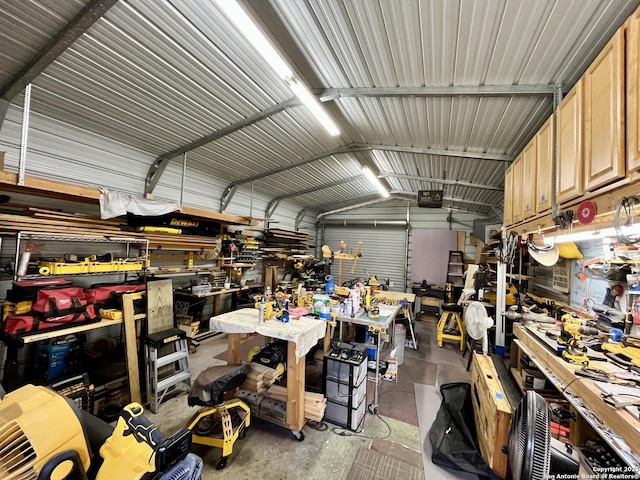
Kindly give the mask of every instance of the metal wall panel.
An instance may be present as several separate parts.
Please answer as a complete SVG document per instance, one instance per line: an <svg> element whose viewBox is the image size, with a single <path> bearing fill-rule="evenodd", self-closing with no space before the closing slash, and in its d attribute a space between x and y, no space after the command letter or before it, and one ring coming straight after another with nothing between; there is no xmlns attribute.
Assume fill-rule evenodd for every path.
<svg viewBox="0 0 640 480"><path fill-rule="evenodd" d="M356 264L355 273L351 273L353 262L344 260L343 267L343 282L358 278L365 278L369 275L375 275L381 279L389 279L394 286L390 286L390 290L405 291L406 285L406 279L405 274L407 266L406 242L407 236L405 227L375 227L369 226L353 227L343 227L335 225L327 225L321 235L321 243L329 246L333 251L337 251L341 240L348 244L348 251L356 253L358 241L362 241L362 256ZM337 282L339 270L339 262L335 259L331 267L331 273Z"/></svg>
<svg viewBox="0 0 640 480"><path fill-rule="evenodd" d="M26 174L71 183L108 188L142 196L146 174L155 157L139 150L77 127L37 114L31 114L27 149ZM185 205L214 211L218 211L220 195L228 183L188 168L183 199ZM11 105L0 133L0 150L6 151L5 171L17 171L21 120L21 109ZM263 218L267 204L272 197L251 192L250 185L238 190L227 210L228 214ZM154 195L155 199L179 201L182 181L182 162L178 160L170 163ZM283 228L294 228L296 214L301 208L284 200L275 213L275 219L280 221ZM273 197L278 195L278 189L273 188Z"/></svg>

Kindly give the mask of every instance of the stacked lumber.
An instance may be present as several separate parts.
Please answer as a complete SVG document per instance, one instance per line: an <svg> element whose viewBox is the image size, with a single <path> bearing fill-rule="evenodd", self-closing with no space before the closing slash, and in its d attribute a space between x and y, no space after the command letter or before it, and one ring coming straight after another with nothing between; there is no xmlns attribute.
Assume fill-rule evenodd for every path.
<svg viewBox="0 0 640 480"><path fill-rule="evenodd" d="M152 233L132 232L126 224L126 219L110 219L104 220L98 217L82 214L72 213L33 207L27 207L18 211L10 213L0 213L0 235L14 235L20 232L24 234L59 236L93 239L148 239L150 249L158 249L192 251L214 250L218 243L218 237L213 237L194 235L175 235L160 233Z"/></svg>
<svg viewBox="0 0 640 480"><path fill-rule="evenodd" d="M309 244L312 240L311 235L301 232L291 230L279 229L266 229L264 233L264 246L263 251L266 256L276 256L280 254L309 254Z"/></svg>
<svg viewBox="0 0 640 480"><path fill-rule="evenodd" d="M259 393L265 393L270 386L275 382L278 377L282 375L282 369L273 369L263 365L254 362L250 362L251 370L245 381L239 388Z"/></svg>
<svg viewBox="0 0 640 480"><path fill-rule="evenodd" d="M304 396L304 406L305 418L318 422L321 422L324 416L327 400L322 394L305 391ZM267 391L265 395L273 399L286 402L287 393L286 388L278 385L272 385Z"/></svg>

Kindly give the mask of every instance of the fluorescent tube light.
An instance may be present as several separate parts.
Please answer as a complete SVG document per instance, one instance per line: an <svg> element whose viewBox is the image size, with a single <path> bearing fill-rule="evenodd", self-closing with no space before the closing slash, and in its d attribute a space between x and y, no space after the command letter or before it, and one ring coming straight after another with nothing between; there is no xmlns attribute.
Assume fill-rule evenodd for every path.
<svg viewBox="0 0 640 480"><path fill-rule="evenodd" d="M246 12L235 0L215 0L218 6L227 16L276 73L284 80L293 76L293 72L279 53Z"/></svg>
<svg viewBox="0 0 640 480"><path fill-rule="evenodd" d="M373 185L378 189L382 196L386 198L390 196L389 192L387 190L377 177L367 166L363 166L362 171L368 179L372 185Z"/></svg>
<svg viewBox="0 0 640 480"><path fill-rule="evenodd" d="M233 23L280 78L286 82L293 92L315 117L331 136L336 136L340 134L340 130L313 93L296 76L285 60L247 13L236 0L214 0L218 6Z"/></svg>
<svg viewBox="0 0 640 480"><path fill-rule="evenodd" d="M340 130L330 117L315 95L297 78L293 78L287 82L294 93L319 121L331 136L336 136L340 134Z"/></svg>
<svg viewBox="0 0 640 480"><path fill-rule="evenodd" d="M615 227L609 227L599 230L594 230L575 232L557 235L550 237L544 239L546 245L550 245L554 243L560 243L592 240L609 237L617 237L617 233ZM633 224L635 225L627 226L623 225L621 228L621 233L628 237L640 235L640 224Z"/></svg>

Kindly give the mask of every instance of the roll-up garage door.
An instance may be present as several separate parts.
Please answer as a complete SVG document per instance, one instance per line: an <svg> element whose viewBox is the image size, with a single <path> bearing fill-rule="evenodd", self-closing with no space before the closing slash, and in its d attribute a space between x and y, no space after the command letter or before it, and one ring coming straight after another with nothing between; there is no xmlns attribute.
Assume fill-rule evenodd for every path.
<svg viewBox="0 0 640 480"><path fill-rule="evenodd" d="M406 287L406 270L407 266L406 241L407 232L405 226L349 226L325 225L323 244L328 245L332 251L337 251L342 240L349 246L347 252L356 253L358 241L362 241L362 256L357 262L355 272L351 273L353 262L345 260L343 264L343 283L356 278L366 278L370 275L374 275L380 279L388 279L394 285L389 289L403 291ZM331 267L331 272L337 283L339 270L339 260L335 260Z"/></svg>

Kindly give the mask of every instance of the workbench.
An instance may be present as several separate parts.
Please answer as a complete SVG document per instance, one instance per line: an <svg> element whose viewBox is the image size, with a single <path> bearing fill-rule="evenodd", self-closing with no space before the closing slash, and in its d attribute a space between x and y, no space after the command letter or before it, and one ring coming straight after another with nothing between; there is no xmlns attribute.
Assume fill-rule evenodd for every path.
<svg viewBox="0 0 640 480"><path fill-rule="evenodd" d="M285 427L291 430L295 437L300 440L304 438L301 430L306 422L304 412L305 373L306 360L305 356L320 338L324 337L327 325L325 320L308 317L304 317L284 323L276 319L259 322L259 310L254 308L246 308L215 316L210 319L210 326L217 331L228 334L228 345L227 360L228 364L240 364L239 351L242 335L257 333L264 336L287 341L287 394Z"/></svg>
<svg viewBox="0 0 640 480"><path fill-rule="evenodd" d="M616 409L604 402L601 395L602 391L596 386L593 380L574 374L581 366L566 362L556 353L556 341L545 336L544 329L533 323L528 327L515 322L513 330L515 338L513 342L521 351L525 352L544 374L560 391L580 417L590 425L620 456L633 471L640 472L640 420L624 409ZM590 360L589 366L611 372L623 370L611 362ZM580 439L575 437L576 433L572 431L569 440L575 445L580 443ZM512 348L512 357L516 355L516 361L520 361ZM576 429L579 433L580 428L578 424Z"/></svg>
<svg viewBox="0 0 640 480"><path fill-rule="evenodd" d="M370 318L367 312L363 309L357 312L355 316L339 315L336 318L337 321L366 326L369 331L375 333L377 337L376 362L374 383L375 381L374 399L372 403L368 406L370 413L377 414L379 391L380 377L379 370L381 346L382 346L381 335L387 333L391 328L392 332L395 324L395 320L400 310L400 305L391 305L379 304L380 316L377 318ZM411 294L405 294L413 299L415 299L415 295ZM325 349L329 341L325 338ZM385 294L391 293L389 292L382 292Z"/></svg>
<svg viewBox="0 0 640 480"><path fill-rule="evenodd" d="M201 317L205 302L210 298L213 302L212 310L214 316L221 314L221 303L218 299L224 295L231 295L231 311L238 309L238 294L244 291L248 291L256 289L262 289L262 284L254 284L240 287L235 287L227 289L216 289L209 292L196 294L186 291L178 290L174 290L174 295L177 300L184 300L190 303L198 299L202 299L201 305L195 309L199 312L196 316L200 315L200 319L201 323L199 332L195 337L196 340L201 340L212 335L211 326L202 321Z"/></svg>

